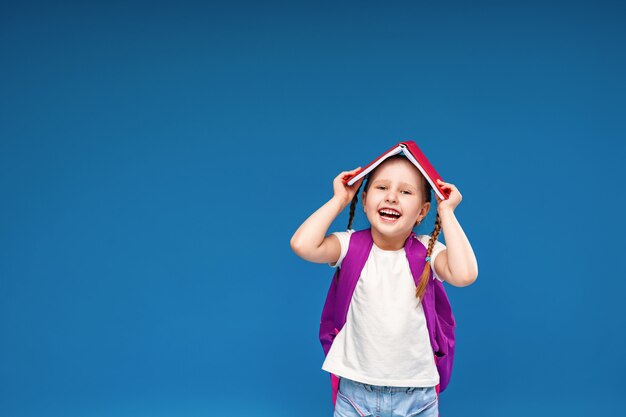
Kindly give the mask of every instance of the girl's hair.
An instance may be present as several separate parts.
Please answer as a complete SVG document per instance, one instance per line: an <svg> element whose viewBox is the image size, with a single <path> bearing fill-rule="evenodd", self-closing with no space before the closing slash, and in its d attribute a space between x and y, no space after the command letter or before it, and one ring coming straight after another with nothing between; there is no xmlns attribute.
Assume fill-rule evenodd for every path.
<svg viewBox="0 0 626 417"><path fill-rule="evenodd" d="M416 289L416 297L422 299L427 287L431 266L431 262L426 262L422 275L419 280L419 284ZM437 213L434 230L431 233L427 248L427 257L430 257L431 254L441 230L441 225L439 213ZM358 200L359 186L354 196L350 206L349 220L347 229L351 229ZM423 182L424 184L422 191L423 191L424 202L431 202L431 194L432 188L429 182L424 178ZM369 173L364 182L364 191L367 192L369 188L370 183L369 181L374 173L382 164ZM383 164L389 161L399 159L408 160L404 155L395 155L388 158Z"/></svg>

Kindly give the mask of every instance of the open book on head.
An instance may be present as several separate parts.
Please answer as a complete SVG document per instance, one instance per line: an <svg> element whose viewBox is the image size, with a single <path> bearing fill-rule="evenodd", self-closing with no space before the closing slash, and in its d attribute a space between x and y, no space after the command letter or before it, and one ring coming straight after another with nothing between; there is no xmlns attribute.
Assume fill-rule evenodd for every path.
<svg viewBox="0 0 626 417"><path fill-rule="evenodd" d="M359 180L367 175L385 160L390 157L397 154L403 153L407 158L411 162L417 167L429 183L440 199L445 200L449 198L449 192L445 191L438 185L437 180L440 179L443 181L441 177L418 147L414 141L405 141L399 143L375 159L366 166L357 172L351 177L344 179L344 183L351 186Z"/></svg>

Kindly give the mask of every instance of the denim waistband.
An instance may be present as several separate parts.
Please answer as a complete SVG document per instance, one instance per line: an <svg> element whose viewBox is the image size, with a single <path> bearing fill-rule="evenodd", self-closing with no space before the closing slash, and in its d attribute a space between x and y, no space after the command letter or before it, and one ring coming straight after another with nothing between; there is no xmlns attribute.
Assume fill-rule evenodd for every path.
<svg viewBox="0 0 626 417"><path fill-rule="evenodd" d="M356 381L347 379L349 380L352 383L361 385L367 390L371 392L375 391L384 392L403 392L410 393L414 391L427 390L435 387L410 387L388 386L382 386L363 383ZM346 379L348 378L341 378Z"/></svg>

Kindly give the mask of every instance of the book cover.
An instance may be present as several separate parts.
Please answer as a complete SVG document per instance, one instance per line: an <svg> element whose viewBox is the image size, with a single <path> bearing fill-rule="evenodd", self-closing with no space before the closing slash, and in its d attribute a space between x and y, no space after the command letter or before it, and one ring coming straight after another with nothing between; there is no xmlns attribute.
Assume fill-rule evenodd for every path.
<svg viewBox="0 0 626 417"><path fill-rule="evenodd" d="M403 141L394 146L382 154L360 170L356 172L353 176L345 179L344 181L349 187L367 175L385 160L394 155L402 153L417 167L430 184L432 188L439 197L444 200L449 197L449 193L444 190L438 185L437 180L439 179L443 180L414 141Z"/></svg>

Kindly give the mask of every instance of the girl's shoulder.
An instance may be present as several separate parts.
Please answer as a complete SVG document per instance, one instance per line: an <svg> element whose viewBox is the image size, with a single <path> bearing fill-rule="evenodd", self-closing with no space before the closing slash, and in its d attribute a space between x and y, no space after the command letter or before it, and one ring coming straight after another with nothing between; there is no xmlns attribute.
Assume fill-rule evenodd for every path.
<svg viewBox="0 0 626 417"><path fill-rule="evenodd" d="M331 233L331 235L335 235L339 240L344 247L344 245L347 247L350 241L350 238L353 233L357 231L353 229L348 229L345 231L339 231Z"/></svg>
<svg viewBox="0 0 626 417"><path fill-rule="evenodd" d="M337 231L330 234L332 235L336 235L342 243L346 243L346 247L350 240L350 236L357 231L353 229L348 229L344 231ZM427 246L430 240L431 236L426 234L416 234L416 236L420 242ZM435 248L445 248L445 245L438 240L435 240Z"/></svg>
<svg viewBox="0 0 626 417"><path fill-rule="evenodd" d="M338 239L340 243L340 255L338 260L334 263L329 263L329 266L334 267L339 267L344 259L347 252L350 240L350 236L356 231L353 229L349 229L345 231L340 231L331 233L331 235L335 235Z"/></svg>

